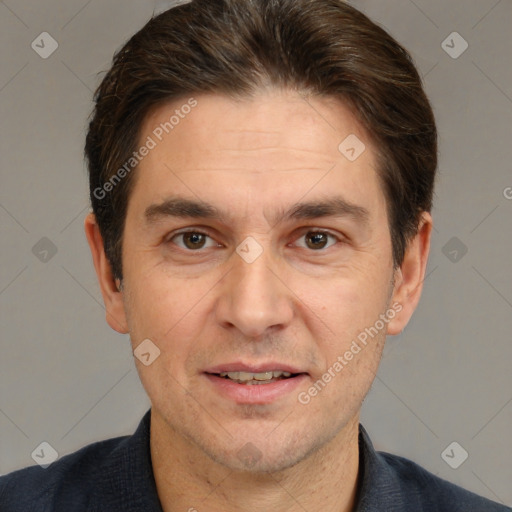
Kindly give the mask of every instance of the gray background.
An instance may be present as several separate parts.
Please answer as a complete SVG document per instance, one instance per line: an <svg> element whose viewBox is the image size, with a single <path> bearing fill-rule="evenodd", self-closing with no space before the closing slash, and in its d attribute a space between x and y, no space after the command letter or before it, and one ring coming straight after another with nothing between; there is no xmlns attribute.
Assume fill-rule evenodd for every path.
<svg viewBox="0 0 512 512"><path fill-rule="evenodd" d="M512 7L511 0L434 0L352 1L409 48L421 72L434 106L440 132L441 154L434 218L436 225L424 294L417 312L402 335L389 338L381 368L363 409L362 420L377 448L411 458L436 474L497 501L512 504L512 437L511 317L512 309L511 235L512 201L511 145L512 106L511 45ZM2 233L2 261L0 284L2 332L0 364L0 474L34 463L30 454L44 440L63 455L96 440L132 432L149 405L136 373L128 338L112 332L104 320L104 309L81 225L88 208L86 175L82 155L86 123L91 107L91 95L115 50L165 2L125 0L7 0L0 3L0 55L1 177L0 218ZM454 470L440 457L444 449L455 440L470 454L467 460ZM45 30L60 44L48 59L41 58L30 45ZM455 60L443 49L442 42L455 30L469 43L468 49ZM461 50L460 40L447 40L453 51ZM450 458L456 461L462 452L457 447Z"/></svg>

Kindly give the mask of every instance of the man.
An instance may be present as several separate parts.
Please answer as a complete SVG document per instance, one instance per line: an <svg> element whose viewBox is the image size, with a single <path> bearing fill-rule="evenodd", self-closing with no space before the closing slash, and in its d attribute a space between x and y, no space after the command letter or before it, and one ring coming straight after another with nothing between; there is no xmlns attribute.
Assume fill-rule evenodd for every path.
<svg viewBox="0 0 512 512"><path fill-rule="evenodd" d="M1 511L297 511L511 511L440 479L405 458L376 453L359 419L361 405L375 377L386 336L401 333L419 302L427 261L432 227L431 208L437 154L435 121L419 77L406 51L384 31L342 0L197 0L168 11L153 19L120 50L97 92L86 144L93 212L86 218L85 227L111 328L130 335L139 375L153 405L134 435L91 445L48 466L25 469L0 479Z"/></svg>

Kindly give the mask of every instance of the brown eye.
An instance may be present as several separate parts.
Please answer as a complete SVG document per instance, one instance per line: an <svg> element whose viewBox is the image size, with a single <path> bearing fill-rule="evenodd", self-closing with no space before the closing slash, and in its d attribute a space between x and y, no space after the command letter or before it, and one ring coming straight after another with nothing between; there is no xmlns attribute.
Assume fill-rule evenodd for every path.
<svg viewBox="0 0 512 512"><path fill-rule="evenodd" d="M216 245L214 241L207 234L195 231L187 231L175 235L169 240L171 241L183 249L191 250L192 251L214 246ZM208 241L210 245L207 245Z"/></svg>
<svg viewBox="0 0 512 512"><path fill-rule="evenodd" d="M323 231L309 231L300 237L299 240L303 240L306 242L302 244L301 243L297 244L301 247L314 250L319 250L327 248L334 244L339 240L335 236L327 232ZM329 241L331 238L332 242Z"/></svg>
<svg viewBox="0 0 512 512"><path fill-rule="evenodd" d="M183 235L183 239L184 243L189 249L193 249L202 248L205 242L205 235L200 233L196 233L190 232L192 233L187 233Z"/></svg>
<svg viewBox="0 0 512 512"><path fill-rule="evenodd" d="M306 235L306 243L308 247L313 249L324 248L328 241L326 233L320 233L313 232Z"/></svg>

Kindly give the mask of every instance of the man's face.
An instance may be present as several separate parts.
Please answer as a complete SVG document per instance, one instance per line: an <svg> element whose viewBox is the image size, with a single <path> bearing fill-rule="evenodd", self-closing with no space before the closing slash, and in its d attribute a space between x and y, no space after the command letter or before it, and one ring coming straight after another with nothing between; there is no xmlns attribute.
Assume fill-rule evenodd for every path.
<svg viewBox="0 0 512 512"><path fill-rule="evenodd" d="M241 469L245 455L253 458L251 469L273 471L291 466L332 440L344 429L357 424L360 406L376 373L388 325L377 321L393 307L393 261L385 198L377 177L374 149L348 109L332 99L305 99L291 91L272 91L238 102L216 95L196 96L197 104L160 142L153 131L188 100L159 108L147 118L139 140L142 145L150 135L157 144L140 163L129 203L123 239L123 291L124 311L134 350L145 339L150 339L162 353L149 367L137 362L140 377L152 403L154 418L159 418L172 435L177 435L228 467ZM211 204L220 215L213 217L189 208L187 218L172 200L180 199ZM352 162L337 147L349 135L355 135L367 148ZM254 376L226 372L265 373L272 371L292 373L262 384L237 382ZM331 213L307 206L292 213L299 203L330 203L336 207ZM373 326L372 334L363 345L357 336ZM324 376L324 383L311 392L310 388Z"/></svg>

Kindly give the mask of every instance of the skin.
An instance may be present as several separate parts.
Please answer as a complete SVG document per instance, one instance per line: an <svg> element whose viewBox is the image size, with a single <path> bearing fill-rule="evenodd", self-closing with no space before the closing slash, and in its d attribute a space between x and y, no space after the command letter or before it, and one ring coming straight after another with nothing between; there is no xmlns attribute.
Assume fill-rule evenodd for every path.
<svg viewBox="0 0 512 512"><path fill-rule="evenodd" d="M162 353L149 367L135 360L143 384L151 400L151 453L158 493L164 510L233 511L351 511L354 506L358 467L358 428L360 408L376 374L386 336L400 333L406 325L420 298L430 243L432 218L424 212L417 234L408 245L403 264L394 270L385 198L375 168L375 154L370 141L348 108L333 98L303 98L292 90L263 90L249 100L237 101L218 95L196 95L198 105L139 164L127 214L123 242L123 281L121 290L113 279L94 215L87 216L85 227L111 327L120 333L129 333L133 348L149 337ZM240 404L219 394L203 372L207 367L234 361L255 364L269 361L290 364L308 374L298 388L268 404ZM300 201L315 201L336 196L368 210L367 224L349 216L273 221L274 214ZM298 402L298 393L306 391L346 352L357 335L398 303L402 309L306 406ZM144 212L150 205L159 204L171 195L209 202L232 216L221 220L159 216L149 221ZM158 107L147 118L140 133L141 142L187 100ZM351 133L365 143L367 149L352 163L339 152L338 145ZM248 264L234 249L250 235L264 250L256 260ZM175 231L187 228L208 234L203 248L191 249ZM251 465L237 454L249 442L260 458ZM311 230L325 230L332 235L311 248Z"/></svg>

